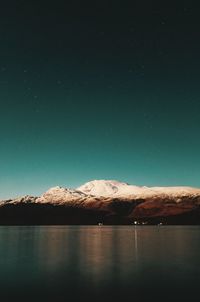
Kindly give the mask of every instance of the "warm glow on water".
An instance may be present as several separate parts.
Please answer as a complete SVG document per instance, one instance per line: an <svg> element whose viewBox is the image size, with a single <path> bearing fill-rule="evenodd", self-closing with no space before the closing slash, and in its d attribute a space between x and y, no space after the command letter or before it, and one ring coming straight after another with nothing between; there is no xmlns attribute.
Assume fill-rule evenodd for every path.
<svg viewBox="0 0 200 302"><path fill-rule="evenodd" d="M53 226L41 227L0 227L0 288L2 297L5 302L18 298L28 301L80 301L84 294L87 300L100 301L107 301L113 298L117 301L121 301L124 296L128 302L133 300L142 301L154 299L155 301L169 299L173 296L172 302L175 298L182 300L192 298L198 290L200 277L200 227L166 227L148 226L142 227L134 226L126 227L86 226L82 227L76 226Z"/></svg>

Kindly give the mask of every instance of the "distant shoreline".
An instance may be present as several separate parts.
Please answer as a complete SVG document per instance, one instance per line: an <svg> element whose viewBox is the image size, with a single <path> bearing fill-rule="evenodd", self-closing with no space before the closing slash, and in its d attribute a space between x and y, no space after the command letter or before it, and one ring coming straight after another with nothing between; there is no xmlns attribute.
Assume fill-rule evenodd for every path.
<svg viewBox="0 0 200 302"><path fill-rule="evenodd" d="M32 203L19 203L17 204L5 204L0 206L0 225L100 225L136 225L140 226L153 225L200 225L200 212L199 208L176 215L138 217L134 217L125 213L104 210L91 209L73 206Z"/></svg>

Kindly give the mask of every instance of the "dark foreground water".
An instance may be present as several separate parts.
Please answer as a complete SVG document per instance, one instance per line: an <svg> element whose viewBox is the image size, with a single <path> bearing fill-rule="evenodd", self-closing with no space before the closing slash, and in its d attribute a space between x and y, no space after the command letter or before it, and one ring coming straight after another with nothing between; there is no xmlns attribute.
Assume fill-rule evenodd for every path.
<svg viewBox="0 0 200 302"><path fill-rule="evenodd" d="M68 226L43 226L41 227L0 227L0 302L14 301L124 301L192 301L198 299L200 291L200 227L148 226L141 227L137 226L124 227Z"/></svg>

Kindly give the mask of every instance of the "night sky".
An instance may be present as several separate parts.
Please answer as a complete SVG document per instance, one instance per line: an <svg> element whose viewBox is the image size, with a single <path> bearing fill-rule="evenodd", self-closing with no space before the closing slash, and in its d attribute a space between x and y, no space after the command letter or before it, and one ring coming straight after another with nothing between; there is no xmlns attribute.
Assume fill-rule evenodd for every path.
<svg viewBox="0 0 200 302"><path fill-rule="evenodd" d="M198 9L192 5L192 1L173 2L172 6L162 3L153 5L151 1L131 1L131 5L123 1L94 1L90 5L83 1L54 1L26 1L8 0L0 5L0 199L25 194L37 195L56 185L74 187L93 179L115 179L138 185L183 185L200 186L200 43L200 25Z"/></svg>

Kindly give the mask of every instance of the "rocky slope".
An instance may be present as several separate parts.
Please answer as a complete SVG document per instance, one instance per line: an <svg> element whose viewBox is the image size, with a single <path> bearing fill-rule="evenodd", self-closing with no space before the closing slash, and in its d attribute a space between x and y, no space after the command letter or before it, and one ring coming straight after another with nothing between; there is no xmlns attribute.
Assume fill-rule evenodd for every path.
<svg viewBox="0 0 200 302"><path fill-rule="evenodd" d="M76 189L71 189L59 187L55 187L50 189L40 197L26 196L19 198L2 201L0 203L0 224L96 224L99 222L106 224L130 224L134 223L151 224L163 223L170 224L200 224L200 189L188 187L143 187L135 186L113 180L94 180L83 185Z"/></svg>

